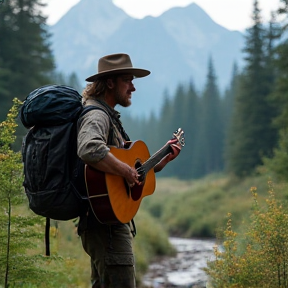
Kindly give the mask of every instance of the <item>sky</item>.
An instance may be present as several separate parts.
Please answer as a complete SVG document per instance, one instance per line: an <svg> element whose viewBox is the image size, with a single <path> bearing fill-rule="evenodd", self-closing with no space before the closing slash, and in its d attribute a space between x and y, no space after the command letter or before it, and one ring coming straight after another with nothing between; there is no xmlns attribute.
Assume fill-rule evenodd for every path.
<svg viewBox="0 0 288 288"><path fill-rule="evenodd" d="M253 0L113 0L113 3L117 6L123 9L126 13L132 17L140 19L146 16L158 16L172 7L184 7L192 3L196 3L198 5L217 23L230 30L235 30L244 31L247 27L251 26L251 15L253 7ZM42 2L44 2L48 4L43 13L48 17L48 24L51 25L55 24L70 8L82 0L47 0ZM259 4L263 21L269 21L271 13L271 11L275 11L280 5L280 0L259 0Z"/></svg>

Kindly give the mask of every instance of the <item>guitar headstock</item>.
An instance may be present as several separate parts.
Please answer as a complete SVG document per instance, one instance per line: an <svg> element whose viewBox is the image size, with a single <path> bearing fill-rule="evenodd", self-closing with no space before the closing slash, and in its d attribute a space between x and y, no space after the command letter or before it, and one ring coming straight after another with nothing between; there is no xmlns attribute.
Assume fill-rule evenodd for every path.
<svg viewBox="0 0 288 288"><path fill-rule="evenodd" d="M184 132L181 128L177 128L179 129L173 133L174 138L177 138L178 141L181 146L184 147L185 145L185 141Z"/></svg>

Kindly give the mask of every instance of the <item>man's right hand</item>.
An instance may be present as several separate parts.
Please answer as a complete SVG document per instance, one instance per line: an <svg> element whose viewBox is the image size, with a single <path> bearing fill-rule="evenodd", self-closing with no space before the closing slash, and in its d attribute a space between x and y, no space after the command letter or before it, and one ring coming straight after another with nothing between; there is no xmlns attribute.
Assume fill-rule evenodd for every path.
<svg viewBox="0 0 288 288"><path fill-rule="evenodd" d="M116 158L112 153L108 152L104 158L98 162L96 163L86 163L88 164L94 168L103 172L112 174L120 176L124 178L129 186L132 187L136 184L140 185L141 183L138 179L139 175L137 171L134 167L132 167Z"/></svg>
<svg viewBox="0 0 288 288"><path fill-rule="evenodd" d="M129 169L127 175L126 177L125 175L125 178L129 186L129 187L133 187L136 184L140 185L141 183L138 179L139 175L140 176L137 171L134 167L129 167Z"/></svg>

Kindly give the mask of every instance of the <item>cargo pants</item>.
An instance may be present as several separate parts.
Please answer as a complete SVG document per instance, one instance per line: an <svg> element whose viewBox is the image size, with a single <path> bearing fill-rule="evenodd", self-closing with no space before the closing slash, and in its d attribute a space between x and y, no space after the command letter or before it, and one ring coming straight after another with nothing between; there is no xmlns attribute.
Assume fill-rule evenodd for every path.
<svg viewBox="0 0 288 288"><path fill-rule="evenodd" d="M105 225L99 224L90 229L87 229L81 233L82 246L91 259L91 276L92 288L135 288L136 286L135 276L134 257L132 249L132 236L129 224L109 225Z"/></svg>

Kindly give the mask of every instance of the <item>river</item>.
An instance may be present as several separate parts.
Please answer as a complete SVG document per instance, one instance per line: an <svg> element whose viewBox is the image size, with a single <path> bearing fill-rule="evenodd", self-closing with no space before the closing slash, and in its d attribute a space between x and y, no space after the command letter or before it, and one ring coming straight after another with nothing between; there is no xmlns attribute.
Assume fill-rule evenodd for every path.
<svg viewBox="0 0 288 288"><path fill-rule="evenodd" d="M145 287L154 288L171 287L192 288L206 288L207 276L202 269L207 266L207 260L213 260L213 248L216 242L212 240L184 239L182 238L169 238L170 242L177 249L177 256L169 258L166 257L150 265L147 274L144 276L143 281Z"/></svg>

